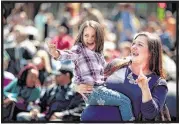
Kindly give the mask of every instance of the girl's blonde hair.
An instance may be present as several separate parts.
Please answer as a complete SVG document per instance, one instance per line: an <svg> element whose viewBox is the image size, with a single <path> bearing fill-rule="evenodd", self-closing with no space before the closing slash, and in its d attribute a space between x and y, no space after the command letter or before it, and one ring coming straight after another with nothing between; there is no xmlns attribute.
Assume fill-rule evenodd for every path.
<svg viewBox="0 0 179 124"><path fill-rule="evenodd" d="M83 41L83 33L85 28L88 27L92 27L96 32L96 45L95 52L101 53L103 52L104 44L104 32L103 28L98 22L91 20L87 21L85 21L80 27L78 35L75 41L75 44L81 43L84 44Z"/></svg>
<svg viewBox="0 0 179 124"><path fill-rule="evenodd" d="M45 50L39 50L38 52L37 50L36 57L39 57L43 59L44 60L45 68L48 73L51 73L52 69L50 64L50 60L48 54Z"/></svg>

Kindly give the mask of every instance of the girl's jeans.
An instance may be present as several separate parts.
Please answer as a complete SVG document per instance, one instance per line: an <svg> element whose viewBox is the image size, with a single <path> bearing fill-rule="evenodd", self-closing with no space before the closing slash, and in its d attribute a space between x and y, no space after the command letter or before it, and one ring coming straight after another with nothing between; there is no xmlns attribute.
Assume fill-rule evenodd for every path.
<svg viewBox="0 0 179 124"><path fill-rule="evenodd" d="M85 96L89 99L84 101L87 103L85 104L90 105L104 105L119 106L119 110L120 110L123 121L131 121L135 119L133 115L131 104L131 102L129 98L123 94L116 91L114 91L110 89L108 89L104 86L94 86L94 89L92 93L90 94L85 94Z"/></svg>

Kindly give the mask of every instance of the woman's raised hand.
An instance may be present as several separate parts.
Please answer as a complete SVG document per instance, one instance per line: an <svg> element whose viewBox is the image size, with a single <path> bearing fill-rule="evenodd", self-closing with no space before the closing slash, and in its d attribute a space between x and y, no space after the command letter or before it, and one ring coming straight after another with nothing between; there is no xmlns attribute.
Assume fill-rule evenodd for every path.
<svg viewBox="0 0 179 124"><path fill-rule="evenodd" d="M140 70L140 72L137 79L136 78L136 82L137 82L139 87L142 89L148 88L148 82L150 81L151 77L148 78L144 75L143 70L141 65Z"/></svg>

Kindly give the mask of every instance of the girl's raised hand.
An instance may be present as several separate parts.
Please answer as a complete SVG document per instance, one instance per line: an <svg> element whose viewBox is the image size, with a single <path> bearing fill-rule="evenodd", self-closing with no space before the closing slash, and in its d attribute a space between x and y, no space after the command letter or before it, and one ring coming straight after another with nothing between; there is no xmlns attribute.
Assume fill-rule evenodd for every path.
<svg viewBox="0 0 179 124"><path fill-rule="evenodd" d="M58 57L58 54L56 44L46 41L47 47L48 45L48 50L49 54L56 58Z"/></svg>

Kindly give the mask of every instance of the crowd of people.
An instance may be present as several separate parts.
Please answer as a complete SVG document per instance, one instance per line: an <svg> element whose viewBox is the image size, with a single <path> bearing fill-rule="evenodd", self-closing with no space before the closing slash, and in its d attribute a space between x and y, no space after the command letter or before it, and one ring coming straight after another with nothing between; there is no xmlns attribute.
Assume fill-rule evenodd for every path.
<svg viewBox="0 0 179 124"><path fill-rule="evenodd" d="M31 20L23 7L25 4L16 3L14 7L8 16L3 16L3 72L3 120L14 121L84 121L125 120L136 120L140 113L148 120L154 119L154 118L165 103L169 108L171 119L176 121L176 16L170 10L166 10L164 19L160 20L153 14L149 15L145 18L142 18L136 14L135 8L135 4L127 3L116 3L115 11L110 18L106 18L100 10L94 7L89 3L65 3L64 9L59 20L42 3L35 17ZM152 92L152 87L156 82L160 78L158 87ZM116 63L120 67L113 68ZM119 106L117 110L111 106Z"/></svg>

